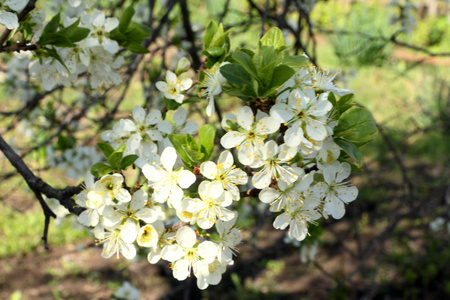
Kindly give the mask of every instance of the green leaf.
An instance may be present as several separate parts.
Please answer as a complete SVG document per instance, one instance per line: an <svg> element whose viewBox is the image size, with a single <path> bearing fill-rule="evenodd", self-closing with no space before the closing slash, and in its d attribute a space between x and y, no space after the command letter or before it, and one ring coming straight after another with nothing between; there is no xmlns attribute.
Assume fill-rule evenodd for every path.
<svg viewBox="0 0 450 300"><path fill-rule="evenodd" d="M246 84L248 85L252 85L252 77L244 68L244 67L238 64L225 64L227 65L223 65L220 69L220 72L229 82L238 86L242 86Z"/></svg>
<svg viewBox="0 0 450 300"><path fill-rule="evenodd" d="M189 160L193 162L193 165L195 165L199 164L204 161L204 156L206 155L198 150L189 149L187 146L188 145L182 145L183 149L189 158Z"/></svg>
<svg viewBox="0 0 450 300"><path fill-rule="evenodd" d="M172 99L168 99L164 97L163 99L165 107L169 110L174 110L178 109L181 105L181 104Z"/></svg>
<svg viewBox="0 0 450 300"><path fill-rule="evenodd" d="M134 155L128 155L122 158L120 165L121 170L125 170L135 162L138 158L138 156L133 154Z"/></svg>
<svg viewBox="0 0 450 300"><path fill-rule="evenodd" d="M130 6L131 7L127 7L120 18L118 27L119 31L124 32L126 31L128 27L135 12L134 8Z"/></svg>
<svg viewBox="0 0 450 300"><path fill-rule="evenodd" d="M347 140L347 141L356 143L361 142L367 141L377 130L375 123L369 111L363 108L358 107L354 107L349 109L341 115L338 125L335 127L334 132L336 137L341 137Z"/></svg>
<svg viewBox="0 0 450 300"><path fill-rule="evenodd" d="M361 164L362 157L362 153L360 149L354 144L344 139L338 138L334 140L337 145L346 153L357 162L358 166Z"/></svg>
<svg viewBox="0 0 450 300"><path fill-rule="evenodd" d="M120 166L120 164L122 160L124 150L119 148L118 147L108 158L108 160L107 160L111 167L115 169L116 170L118 170Z"/></svg>
<svg viewBox="0 0 450 300"><path fill-rule="evenodd" d="M71 33L68 38L69 38L71 42L75 43L80 41L84 39L89 35L90 31L89 29L85 28L78 28L72 32Z"/></svg>
<svg viewBox="0 0 450 300"><path fill-rule="evenodd" d="M236 51L232 56L232 58L242 66L243 66L245 70L256 78L258 77L255 65L251 57L246 52L242 51Z"/></svg>
<svg viewBox="0 0 450 300"><path fill-rule="evenodd" d="M150 51L146 48L140 45L141 44L133 41L129 41L122 45L132 52L136 54L143 54L150 53Z"/></svg>
<svg viewBox="0 0 450 300"><path fill-rule="evenodd" d="M339 109L339 114L341 115L349 109L354 105L353 99L354 95L352 94L341 96L337 103L338 111Z"/></svg>
<svg viewBox="0 0 450 300"><path fill-rule="evenodd" d="M260 42L262 46L272 46L276 49L280 48L285 47L285 42L284 37L282 32L279 28L275 27L273 27L261 38Z"/></svg>
<svg viewBox="0 0 450 300"><path fill-rule="evenodd" d="M46 34L51 33L55 33L57 30L60 24L60 13L58 13L50 20L44 28L41 36L43 36Z"/></svg>
<svg viewBox="0 0 450 300"><path fill-rule="evenodd" d="M306 57L301 55L302 56L289 56L285 57L282 61L282 64L286 65L296 70L305 65L305 64L308 60Z"/></svg>
<svg viewBox="0 0 450 300"><path fill-rule="evenodd" d="M111 172L114 172L115 170L109 166L103 163L95 163L91 168L91 174L95 177L99 178Z"/></svg>
<svg viewBox="0 0 450 300"><path fill-rule="evenodd" d="M203 50L202 54L204 54L208 56L217 57L219 57L225 53L225 49L221 47L213 46L214 47L210 47L204 50Z"/></svg>
<svg viewBox="0 0 450 300"><path fill-rule="evenodd" d="M189 134L187 134L186 137L186 146L190 149L196 151L200 151L200 147L198 145L197 141Z"/></svg>
<svg viewBox="0 0 450 300"><path fill-rule="evenodd" d="M186 166L191 167L195 165L195 164L190 158L186 152L183 147L183 145L186 145L186 136L184 135L169 134L168 137L180 157Z"/></svg>
<svg viewBox="0 0 450 300"><path fill-rule="evenodd" d="M43 34L39 40L39 44L43 46L46 45L51 45L59 47L75 47L74 43L70 41L68 37L58 32L59 33L51 33Z"/></svg>
<svg viewBox="0 0 450 300"><path fill-rule="evenodd" d="M57 49L51 48L45 48L41 49L50 57L52 57L54 58L64 66L67 71L69 71L69 70L64 62L56 50Z"/></svg>
<svg viewBox="0 0 450 300"><path fill-rule="evenodd" d="M206 48L209 48L212 40L216 31L217 31L218 27L217 23L213 21L210 21L206 29L203 40L205 49Z"/></svg>
<svg viewBox="0 0 450 300"><path fill-rule="evenodd" d="M295 74L295 70L285 65L281 65L276 67L273 71L273 74L272 79L269 85L269 88L279 87Z"/></svg>
<svg viewBox="0 0 450 300"><path fill-rule="evenodd" d="M200 129L198 137L200 146L200 151L205 154L204 161L208 160L211 156L212 152L214 148L214 142L215 136L217 129L214 125L210 124L206 124Z"/></svg>
<svg viewBox="0 0 450 300"><path fill-rule="evenodd" d="M106 143L97 143L97 147L102 151L106 158L107 159L109 158L111 154L115 151L113 147L110 144Z"/></svg>
<svg viewBox="0 0 450 300"><path fill-rule="evenodd" d="M134 42L140 43L146 39L150 34L148 31L149 30L143 30L140 28L133 26L137 23L132 23L133 28L130 29L131 25L129 28L126 32L126 34L129 40L136 41Z"/></svg>

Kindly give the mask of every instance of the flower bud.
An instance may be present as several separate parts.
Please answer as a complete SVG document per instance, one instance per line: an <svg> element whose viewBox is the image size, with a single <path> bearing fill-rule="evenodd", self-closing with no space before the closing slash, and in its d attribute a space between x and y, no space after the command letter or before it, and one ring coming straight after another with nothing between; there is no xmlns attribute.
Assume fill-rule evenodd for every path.
<svg viewBox="0 0 450 300"><path fill-rule="evenodd" d="M191 65L189 61L186 57L184 57L179 60L178 61L176 66L175 73L177 76L189 70L189 69Z"/></svg>

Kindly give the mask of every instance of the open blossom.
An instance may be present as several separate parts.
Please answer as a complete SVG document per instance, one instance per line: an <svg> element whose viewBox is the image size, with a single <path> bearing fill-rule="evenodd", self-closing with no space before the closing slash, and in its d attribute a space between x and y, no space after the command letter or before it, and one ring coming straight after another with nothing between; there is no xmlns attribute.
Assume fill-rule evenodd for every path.
<svg viewBox="0 0 450 300"><path fill-rule="evenodd" d="M114 54L118 52L119 46L117 41L110 39L105 35L110 32L114 29L119 25L119 20L116 18L106 18L105 13L97 10L94 10L91 15L84 13L81 18L82 22L82 26L86 27L91 30L90 34L86 39L86 45L89 47L93 47L101 45L105 51Z"/></svg>
<svg viewBox="0 0 450 300"><path fill-rule="evenodd" d="M229 221L235 216L235 212L231 211L225 207L231 205L232 201L231 196L227 193L223 193L219 195L214 191L215 186L212 182L202 181L197 189L201 199L197 198L192 199L188 198L184 199L182 203L182 210L193 214L193 222L195 222L203 229L209 229L216 223L218 219L224 221Z"/></svg>
<svg viewBox="0 0 450 300"><path fill-rule="evenodd" d="M230 151L224 151L219 156L217 164L211 161L203 162L200 167L200 173L208 179L212 180L211 184L215 187L212 188L214 195L212 195L217 197L225 191L226 193L230 193L232 200L239 200L240 196L239 189L236 185L242 185L246 184L248 180L247 175L245 172L235 166L233 157Z"/></svg>
<svg viewBox="0 0 450 300"><path fill-rule="evenodd" d="M297 154L297 147L290 147L285 144L278 146L275 141L271 140L265 144L261 152L262 156L260 161L264 165L262 169L255 173L252 179L252 183L256 188L261 189L268 187L273 180L279 181L280 180L285 182L289 185L296 181L298 177L297 171L293 168L289 166L289 161Z"/></svg>
<svg viewBox="0 0 450 300"><path fill-rule="evenodd" d="M89 193L95 193L95 199L99 196L104 200L106 205L111 205L114 199L118 203L125 203L131 201L131 195L127 190L122 187L124 180L123 176L119 174L113 174L111 175L106 175L102 177L97 181L95 183L94 187L94 191L90 191L88 194L88 200L89 198Z"/></svg>
<svg viewBox="0 0 450 300"><path fill-rule="evenodd" d="M300 241L304 239L308 233L308 223L316 224L315 220L319 219L321 215L317 210L317 208L320 204L320 199L316 197L309 197L304 200L297 199L293 201L289 201L285 212L281 213L275 220L273 224L274 228L282 230L289 226L288 236L292 239Z"/></svg>
<svg viewBox="0 0 450 300"><path fill-rule="evenodd" d="M176 240L177 244L164 247L161 254L163 259L173 262L172 268L174 277L180 281L186 279L191 274L191 270L194 269L194 273L199 273L197 269L208 268L208 264L213 262L217 255L218 249L216 244L210 241L203 241L197 245L197 238L194 230L188 227L182 227L176 231Z"/></svg>
<svg viewBox="0 0 450 300"><path fill-rule="evenodd" d="M342 218L345 213L345 204L355 200L358 194L358 189L349 183L344 181L350 175L351 169L350 164L346 163L339 164L337 161L335 164L327 166L323 171L325 182L320 182L314 186L315 191L323 198L325 203L323 208L326 213L331 214L333 218L338 219Z"/></svg>
<svg viewBox="0 0 450 300"><path fill-rule="evenodd" d="M323 93L317 98L314 90L308 89L304 91L296 89L290 93L287 104L282 103L278 103L273 106L270 111L271 116L281 123L285 123L289 127L285 133L284 140L290 147L296 147L302 144L311 145L307 147L312 147L312 143L305 137L304 130L306 130L308 137L316 141L321 141L325 139L327 135L327 130L325 126L328 112L332 109L332 104L328 100L328 93Z"/></svg>
<svg viewBox="0 0 450 300"><path fill-rule="evenodd" d="M144 176L149 180L149 184L154 190L152 197L157 202L162 203L167 201L170 207L174 207L176 210L180 209L181 200L184 194L183 190L189 187L196 181L196 176L191 171L183 170L174 171L173 168L177 158L176 150L172 147L167 147L163 152L160 159L161 164L160 166L156 165L145 164L142 169Z"/></svg>
<svg viewBox="0 0 450 300"><path fill-rule="evenodd" d="M278 212L287 207L288 202L293 201L301 200L304 196L304 194L309 188L314 179L314 172L308 173L310 174L305 174L304 170L300 168L296 169L298 176L298 178L294 184L295 185L289 185L284 181L278 181L277 189L273 188L268 188L264 189L259 193L258 197L262 202L270 204L270 211L274 212Z"/></svg>
<svg viewBox="0 0 450 300"><path fill-rule="evenodd" d="M10 9L14 11L19 12L24 8L28 1L26 0L0 0L0 23L10 30L12 30L19 27L18 17L15 13L9 12L4 9L5 6L9 7Z"/></svg>
<svg viewBox="0 0 450 300"><path fill-rule="evenodd" d="M219 67L217 65L210 69L204 70L204 77L200 84L200 89L199 96L208 98L209 101L207 106L206 111L207 116L212 116L215 111L214 97L222 93L222 85L226 83L226 79L221 75L220 71L220 67L226 64L229 64L229 62L223 62Z"/></svg>
<svg viewBox="0 0 450 300"><path fill-rule="evenodd" d="M128 223L135 224L134 228L135 234L137 237L138 225L140 220L146 223L152 223L156 221L158 217L157 213L151 209L147 207L148 196L146 192L141 189L133 193L132 198L128 203L121 204L115 205L111 205L105 208L103 212L103 222L104 226L110 227L120 223L122 225Z"/></svg>
<svg viewBox="0 0 450 300"><path fill-rule="evenodd" d="M162 92L167 99L172 99L181 104L184 100L184 96L181 92L189 89L192 85L192 79L188 79L180 80L176 75L176 74L169 70L167 70L166 75L166 81L159 81L155 84L158 90Z"/></svg>
<svg viewBox="0 0 450 300"><path fill-rule="evenodd" d="M95 236L98 240L98 243L103 243L102 257L108 258L116 254L118 260L121 253L125 258L129 259L133 259L136 255L136 249L133 243L136 238L133 231L127 230L132 226L123 226L123 228L117 225L111 228L107 228L104 230L96 231L94 232Z"/></svg>
<svg viewBox="0 0 450 300"><path fill-rule="evenodd" d="M322 90L324 91L331 92L334 94L341 96L354 93L354 91L346 89L336 87L333 83L333 81L335 78L337 74L337 72L331 73L333 72L322 70L316 67L313 67L313 69L311 73L313 85L314 88L318 90Z"/></svg>
<svg viewBox="0 0 450 300"><path fill-rule="evenodd" d="M137 241L139 245L152 248L148 254L147 258L150 264L154 264L158 262L161 258L161 253L163 248L172 244L175 240L175 235L177 234L170 229L165 229L163 222L158 221L148 226L152 226L150 228L145 226L141 228Z"/></svg>
<svg viewBox="0 0 450 300"><path fill-rule="evenodd" d="M230 130L222 137L220 142L223 147L227 149L235 148L238 149L238 158L241 163L245 165L251 165L257 158L264 145L264 140L266 139L267 135L273 133L279 129L280 125L276 120L271 117L263 117L255 121L255 117L250 107L244 105L238 112L235 121L239 127L238 131L234 131Z"/></svg>
<svg viewBox="0 0 450 300"><path fill-rule="evenodd" d="M223 264L233 264L233 255L236 255L238 251L236 247L241 241L243 236L241 230L234 226L237 218L237 213L234 218L228 221L223 221L219 220L216 224L216 229L219 235L219 239L218 240L219 244L218 249L219 249L217 257L218 261Z"/></svg>

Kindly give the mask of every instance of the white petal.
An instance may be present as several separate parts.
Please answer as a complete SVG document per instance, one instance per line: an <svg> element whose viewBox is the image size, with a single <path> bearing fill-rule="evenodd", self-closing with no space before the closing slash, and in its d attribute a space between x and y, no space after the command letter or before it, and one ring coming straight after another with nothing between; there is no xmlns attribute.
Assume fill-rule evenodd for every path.
<svg viewBox="0 0 450 300"><path fill-rule="evenodd" d="M18 18L16 14L9 12L3 11L5 10L0 10L0 24L2 24L6 27L11 30L19 27Z"/></svg>
<svg viewBox="0 0 450 300"><path fill-rule="evenodd" d="M157 123L161 120L162 116L161 112L158 110L154 110L150 112L145 119L145 124L146 126L158 124Z"/></svg>
<svg viewBox="0 0 450 300"><path fill-rule="evenodd" d="M171 147L166 147L161 155L160 162L161 160L161 165L168 171L172 171L174 165L177 157L177 154L175 148Z"/></svg>
<svg viewBox="0 0 450 300"><path fill-rule="evenodd" d="M284 229L287 227L291 218L288 214L284 212L279 215L278 215L273 224L274 228L283 230Z"/></svg>
<svg viewBox="0 0 450 300"><path fill-rule="evenodd" d="M178 244L184 248L189 248L193 247L196 242L196 235L194 231L194 230L189 227L184 226L177 230L176 236L176 240Z"/></svg>
<svg viewBox="0 0 450 300"><path fill-rule="evenodd" d="M280 192L272 188L267 188L269 189L264 189L260 192L258 196L259 200L263 202L268 204L274 201L280 196Z"/></svg>
<svg viewBox="0 0 450 300"><path fill-rule="evenodd" d="M347 203L352 201L356 199L358 194L358 189L354 186L347 187L343 186L339 187L337 187L336 190L338 197L342 200Z"/></svg>
<svg viewBox="0 0 450 300"><path fill-rule="evenodd" d="M144 122L145 117L146 113L144 109L140 106L136 105L133 110L132 115L135 121L136 121L141 124L145 123Z"/></svg>
<svg viewBox="0 0 450 300"><path fill-rule="evenodd" d="M252 110L249 106L244 106L238 111L237 115L237 119L238 125L244 128L245 130L250 131L251 129L251 125L253 124L254 120L254 116Z"/></svg>
<svg viewBox="0 0 450 300"><path fill-rule="evenodd" d="M230 131L232 132L228 132L221 138L220 142L223 147L227 149L233 148L240 145L245 139L246 137L245 135L239 132L235 131Z"/></svg>
<svg viewBox="0 0 450 300"><path fill-rule="evenodd" d="M190 171L186 170L182 170L178 173L178 177L177 182L181 188L185 189L190 187L196 180L196 176Z"/></svg>
<svg viewBox="0 0 450 300"><path fill-rule="evenodd" d="M204 162L203 162L200 167L200 171L202 175L211 180L214 180L215 178L218 174L217 166L214 162L208 161Z"/></svg>
<svg viewBox="0 0 450 300"><path fill-rule="evenodd" d="M342 163L339 167L337 172L336 181L337 182L341 182L349 176L351 172L351 168L350 164L346 163Z"/></svg>

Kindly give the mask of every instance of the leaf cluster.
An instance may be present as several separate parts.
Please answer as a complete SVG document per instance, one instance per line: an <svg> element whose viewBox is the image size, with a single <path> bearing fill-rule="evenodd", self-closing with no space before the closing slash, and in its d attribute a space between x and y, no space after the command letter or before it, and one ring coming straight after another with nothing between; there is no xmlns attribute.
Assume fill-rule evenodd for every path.
<svg viewBox="0 0 450 300"><path fill-rule="evenodd" d="M119 45L126 48L132 52L136 54L144 54L149 53L149 50L141 45L141 44L147 37L151 35L151 29L147 26L139 23L131 22L133 15L134 17L135 12L134 8L130 6L124 12L120 18L118 27L111 31L109 37L114 40L118 42Z"/></svg>
<svg viewBox="0 0 450 300"><path fill-rule="evenodd" d="M109 173L114 172L119 172L126 169L130 166L137 160L138 156L133 154L131 155L124 156L124 151L127 145L123 144L115 150L112 146L106 143L98 143L97 146L102 151L104 155L107 160L107 164L101 162L97 163L92 166L91 171L92 175L96 177L101 177Z"/></svg>
<svg viewBox="0 0 450 300"><path fill-rule="evenodd" d="M206 124L200 129L198 137L198 143L190 134L184 135L170 134L168 137L174 147L181 158L184 164L188 167L192 168L208 160L211 156L212 152L214 148L214 141L217 128L211 124Z"/></svg>

